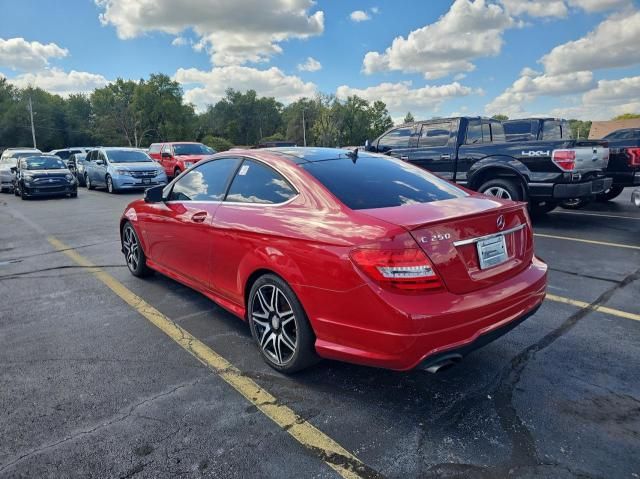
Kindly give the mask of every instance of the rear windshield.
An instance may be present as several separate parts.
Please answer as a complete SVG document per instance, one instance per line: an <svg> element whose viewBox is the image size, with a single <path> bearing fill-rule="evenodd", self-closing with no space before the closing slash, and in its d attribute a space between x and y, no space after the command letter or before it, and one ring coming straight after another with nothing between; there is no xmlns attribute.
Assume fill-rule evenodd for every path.
<svg viewBox="0 0 640 479"><path fill-rule="evenodd" d="M146 162L150 162L152 161L149 156L145 153L141 151L135 150L107 150L107 153L109 161L115 163L123 163Z"/></svg>
<svg viewBox="0 0 640 479"><path fill-rule="evenodd" d="M181 155L193 155L210 154L209 150L204 145L200 144L174 144L174 153L176 156Z"/></svg>
<svg viewBox="0 0 640 479"><path fill-rule="evenodd" d="M360 156L355 163L349 158L305 163L300 166L310 173L347 206L353 210L393 207L409 204L424 203L466 196L465 192L451 184L417 167L396 159L371 156Z"/></svg>

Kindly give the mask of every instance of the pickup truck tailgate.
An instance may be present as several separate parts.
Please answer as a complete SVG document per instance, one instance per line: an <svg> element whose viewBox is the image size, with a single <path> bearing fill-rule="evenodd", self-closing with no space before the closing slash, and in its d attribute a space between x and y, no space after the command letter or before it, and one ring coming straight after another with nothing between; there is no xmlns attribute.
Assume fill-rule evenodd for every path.
<svg viewBox="0 0 640 479"><path fill-rule="evenodd" d="M579 172L584 172L598 170L603 170L607 168L609 161L610 152L606 142L590 141L577 141L576 145L573 149L576 153L576 158L574 171Z"/></svg>

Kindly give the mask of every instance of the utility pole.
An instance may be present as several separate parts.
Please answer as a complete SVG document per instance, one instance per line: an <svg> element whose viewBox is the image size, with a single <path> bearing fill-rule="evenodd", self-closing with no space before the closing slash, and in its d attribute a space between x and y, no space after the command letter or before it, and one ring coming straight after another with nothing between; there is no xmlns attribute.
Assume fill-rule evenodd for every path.
<svg viewBox="0 0 640 479"><path fill-rule="evenodd" d="M305 115L305 110L303 107L302 114L302 118L303 136L303 144L305 148L307 146L306 141L306 134Z"/></svg>
<svg viewBox="0 0 640 479"><path fill-rule="evenodd" d="M32 100L30 95L29 98L29 102L28 104L30 116L33 145L33 149L37 148L36 141L35 130L34 126L33 113Z"/></svg>

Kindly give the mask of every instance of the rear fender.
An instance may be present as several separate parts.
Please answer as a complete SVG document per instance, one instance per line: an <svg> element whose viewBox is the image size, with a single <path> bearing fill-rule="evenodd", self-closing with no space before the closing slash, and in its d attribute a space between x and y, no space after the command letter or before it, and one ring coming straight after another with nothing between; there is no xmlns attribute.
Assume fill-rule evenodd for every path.
<svg viewBox="0 0 640 479"><path fill-rule="evenodd" d="M524 185L526 194L528 190L529 175L530 171L523 163L516 158L504 155L497 155L484 158L476 162L471 166L467 175L467 186L475 191L486 179L484 179L491 170L503 170L505 174L518 177ZM498 172L495 176L501 176Z"/></svg>

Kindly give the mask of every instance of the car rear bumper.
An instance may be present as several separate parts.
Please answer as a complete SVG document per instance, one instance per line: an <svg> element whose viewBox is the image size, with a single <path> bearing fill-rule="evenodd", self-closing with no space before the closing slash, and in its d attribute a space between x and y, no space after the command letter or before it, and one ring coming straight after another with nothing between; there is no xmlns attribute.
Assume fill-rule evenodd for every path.
<svg viewBox="0 0 640 479"><path fill-rule="evenodd" d="M300 287L296 291L304 304L316 335L316 350L321 357L396 370L409 370L425 364L431 358L438 358L453 351L457 354L479 347L494 339L534 313L544 300L547 280L547 265L534 257L532 264L514 277L488 288L463 295L457 295L447 292L413 296L403 310L400 304L391 303L367 285L345 293L332 292L323 297L323 293ZM308 300L311 293L315 299Z"/></svg>
<svg viewBox="0 0 640 479"><path fill-rule="evenodd" d="M610 188L613 182L613 178L599 178L591 180L577 183L529 183L529 196L537 198L559 199L564 199L588 197L601 193Z"/></svg>
<svg viewBox="0 0 640 479"><path fill-rule="evenodd" d="M611 172L607 171L607 176L613 179L613 186L636 186L640 185L640 169L633 170L625 171Z"/></svg>

